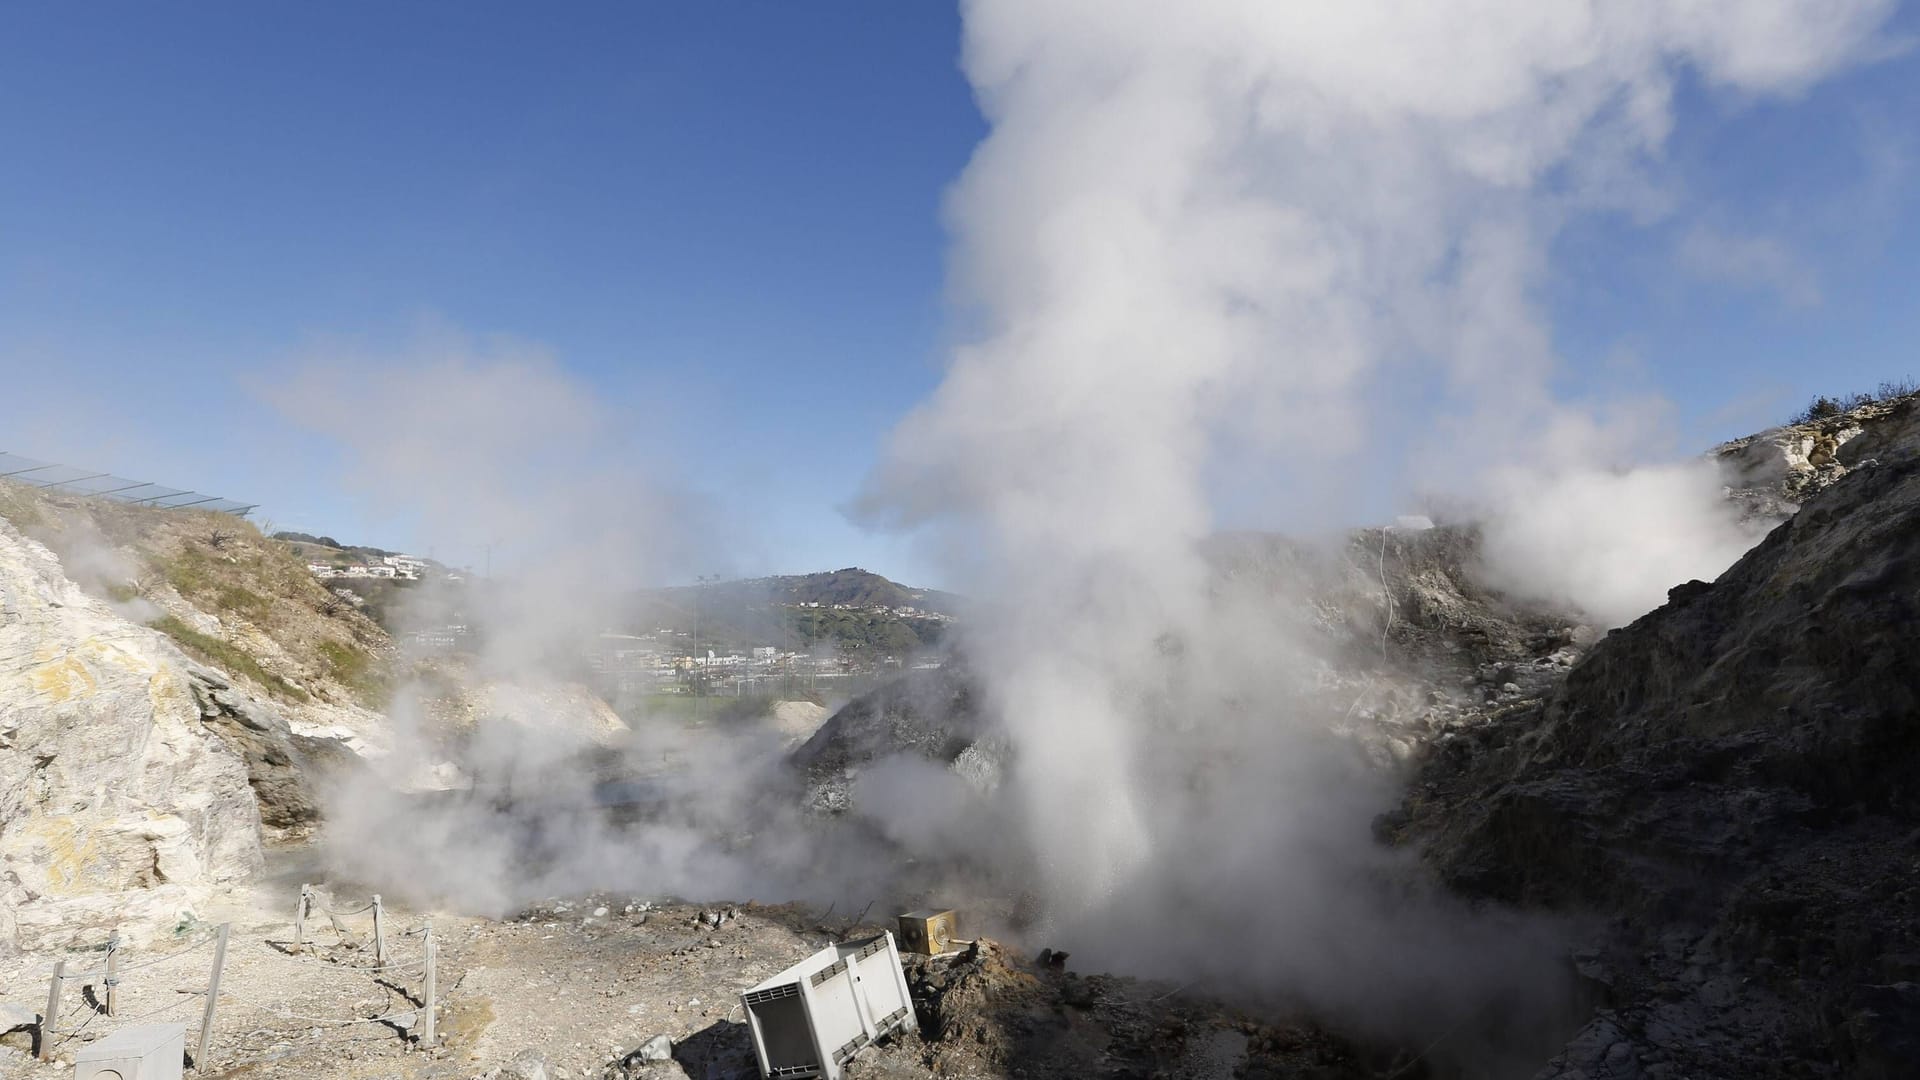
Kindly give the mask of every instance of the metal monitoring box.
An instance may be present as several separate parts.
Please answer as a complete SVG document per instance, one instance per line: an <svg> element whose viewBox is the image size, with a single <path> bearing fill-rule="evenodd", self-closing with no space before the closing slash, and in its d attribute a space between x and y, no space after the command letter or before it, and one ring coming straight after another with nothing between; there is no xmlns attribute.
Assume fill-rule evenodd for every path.
<svg viewBox="0 0 1920 1080"><path fill-rule="evenodd" d="M76 1055L75 1080L180 1080L183 1071L185 1026L180 1024L155 1024L128 1027L80 1049Z"/></svg>
<svg viewBox="0 0 1920 1080"><path fill-rule="evenodd" d="M956 914L951 910L939 909L923 909L897 916L901 948L909 952L925 955L939 955L950 949L958 937Z"/></svg>
<svg viewBox="0 0 1920 1080"><path fill-rule="evenodd" d="M905 1026L914 1016L908 989L893 936L885 933L868 939L831 945L741 994L762 1076L769 1080L808 1077L838 1080L845 1063L875 1039Z"/></svg>

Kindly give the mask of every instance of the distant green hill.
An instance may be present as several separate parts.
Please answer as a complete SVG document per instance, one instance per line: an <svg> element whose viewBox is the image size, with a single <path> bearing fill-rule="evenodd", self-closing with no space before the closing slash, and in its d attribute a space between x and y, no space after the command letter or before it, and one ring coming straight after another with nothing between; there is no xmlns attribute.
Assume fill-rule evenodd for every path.
<svg viewBox="0 0 1920 1080"><path fill-rule="evenodd" d="M808 649L818 642L895 654L939 643L963 607L959 597L936 590L911 588L857 567L826 572L747 579L642 591L634 597L626 632L643 633L664 630L698 636L698 648L729 649L766 645L790 649Z"/></svg>

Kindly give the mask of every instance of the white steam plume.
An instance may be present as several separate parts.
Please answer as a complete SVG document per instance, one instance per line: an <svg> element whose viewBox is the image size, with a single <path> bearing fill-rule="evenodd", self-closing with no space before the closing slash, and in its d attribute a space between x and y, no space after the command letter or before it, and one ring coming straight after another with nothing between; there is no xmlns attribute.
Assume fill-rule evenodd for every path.
<svg viewBox="0 0 1920 1080"><path fill-rule="evenodd" d="M1363 819L1384 793L1358 796L1313 736L1286 623L1216 596L1197 546L1215 527L1209 484L1278 471L1301 505L1318 504L1348 475L1386 423L1407 428L1433 464L1399 470L1413 480L1458 490L1487 475L1583 476L1622 463L1620 433L1553 399L1551 336L1534 295L1557 226L1578 211L1662 214L1668 201L1651 169L1671 131L1675 82L1690 75L1734 95L1790 94L1868 53L1888 0L1740 0L1307 4L1245 0L969 0L963 66L993 127L950 196L956 289L981 320L933 398L899 427L861 505L870 518L908 527L932 523L967 538L969 589L984 601L972 650L1019 751L1013 784L1062 940L1115 964L1144 963L1141 937L1101 936L1101 928L1147 929L1165 948L1298 989L1343 967L1388 962L1388 947L1423 937L1348 896L1366 866ZM1231 944L1232 904L1254 905L1282 897L1285 937L1255 954ZM1367 417L1368 392L1391 378L1431 384L1434 397L1421 415ZM1597 574L1540 588L1596 586L1610 613L1648 602L1646 587ZM1677 475L1586 490L1636 501L1692 495ZM1429 928L1442 946L1412 964L1466 964L1475 932ZM1504 551L1550 550L1565 537L1518 528ZM1698 574L1695 552L1657 572ZM1224 778L1199 789L1186 782L1202 768Z"/></svg>
<svg viewBox="0 0 1920 1080"><path fill-rule="evenodd" d="M743 818L778 746L741 740L723 769L713 747L695 747L685 772L645 786L644 799L667 806L645 829L617 831L596 799L592 761L619 775L657 767L661 754L577 683L594 636L630 614L634 588L686 572L695 551L708 568L720 551L698 500L675 489L627 434L635 421L613 413L541 347L434 327L395 348L328 341L305 350L293 375L266 395L293 422L329 437L339 447L348 484L378 511L411 516L418 535L459 544L459 560L481 568L480 546L492 546L491 575L444 587L428 581L401 594L396 620L428 628L459 620L474 632L459 657L414 652L401 633L400 682L389 712L395 749L376 773L360 776L328 799L326 840L340 870L402 895L498 913L535 895L621 886L656 893L742 894L781 871L720 850L712 841ZM425 794L406 790L429 778L445 780L447 763L473 788ZM447 717L449 700L473 710Z"/></svg>

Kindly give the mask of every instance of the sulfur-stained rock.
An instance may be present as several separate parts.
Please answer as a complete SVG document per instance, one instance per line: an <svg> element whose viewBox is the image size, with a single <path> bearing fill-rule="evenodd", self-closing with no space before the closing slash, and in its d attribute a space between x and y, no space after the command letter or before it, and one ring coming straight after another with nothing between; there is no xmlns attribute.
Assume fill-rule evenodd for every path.
<svg viewBox="0 0 1920 1080"><path fill-rule="evenodd" d="M129 622L79 590L49 550L0 521L0 918L0 949L65 943L75 933L121 925L134 937L176 924L207 887L241 879L261 865L260 817L243 757L203 723L190 663L161 635Z"/></svg>

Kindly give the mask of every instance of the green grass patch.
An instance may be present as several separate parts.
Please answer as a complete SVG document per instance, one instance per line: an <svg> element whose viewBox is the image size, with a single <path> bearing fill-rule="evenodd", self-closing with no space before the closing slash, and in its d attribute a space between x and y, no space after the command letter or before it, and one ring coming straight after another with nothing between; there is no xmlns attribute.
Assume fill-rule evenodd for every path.
<svg viewBox="0 0 1920 1080"><path fill-rule="evenodd" d="M149 623L150 627L165 634L190 654L231 674L250 679L278 696L301 701L309 701L310 695L281 677L265 670L253 656L224 640L199 632L170 614Z"/></svg>
<svg viewBox="0 0 1920 1080"><path fill-rule="evenodd" d="M256 619L266 613L271 606L270 600L263 596L239 585L228 585L219 589L216 595L216 602L222 611L238 613Z"/></svg>
<svg viewBox="0 0 1920 1080"><path fill-rule="evenodd" d="M158 568L163 576L178 592L187 597L204 597L214 592L218 587L207 559L196 550L188 547L172 558L158 561Z"/></svg>
<svg viewBox="0 0 1920 1080"><path fill-rule="evenodd" d="M333 677L353 691L358 700L369 707L379 708L384 705L390 692L390 680L370 653L336 641L326 640L319 643L317 650L327 663Z"/></svg>

